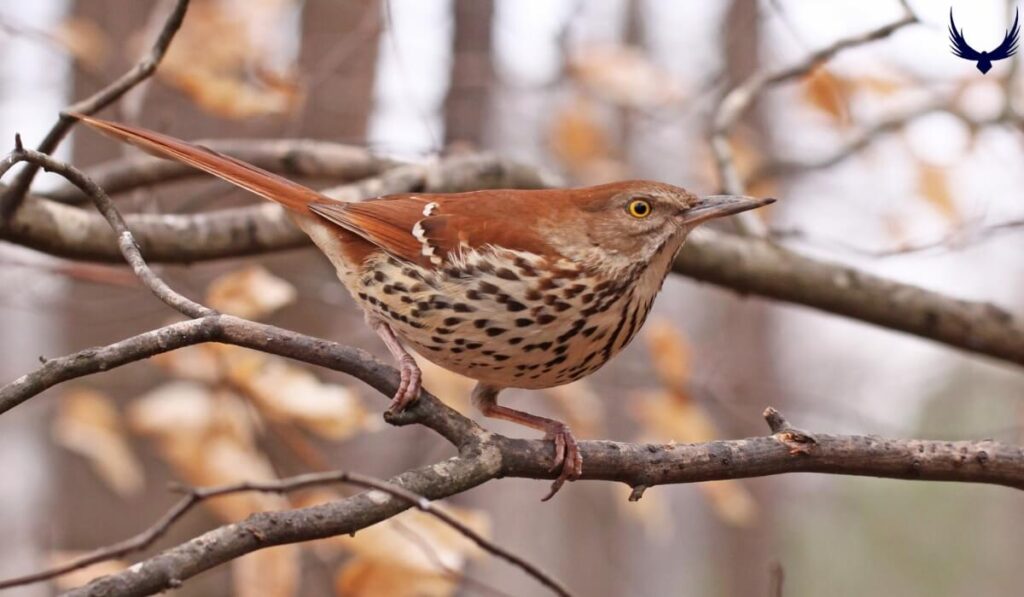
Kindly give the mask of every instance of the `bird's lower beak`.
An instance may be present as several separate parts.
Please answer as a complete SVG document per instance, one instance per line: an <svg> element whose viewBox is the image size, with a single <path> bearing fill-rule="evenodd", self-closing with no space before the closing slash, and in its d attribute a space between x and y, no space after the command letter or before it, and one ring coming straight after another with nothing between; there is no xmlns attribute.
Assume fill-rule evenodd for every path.
<svg viewBox="0 0 1024 597"><path fill-rule="evenodd" d="M756 198L734 195L713 195L700 198L694 205L682 213L683 223L689 225L694 225L712 219L732 215L771 204L775 202L775 198Z"/></svg>

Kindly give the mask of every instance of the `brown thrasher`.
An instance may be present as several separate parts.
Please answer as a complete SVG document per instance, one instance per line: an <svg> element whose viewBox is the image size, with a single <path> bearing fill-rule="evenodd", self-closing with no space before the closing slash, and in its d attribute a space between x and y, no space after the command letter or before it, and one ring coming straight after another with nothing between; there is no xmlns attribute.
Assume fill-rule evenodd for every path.
<svg viewBox="0 0 1024 597"><path fill-rule="evenodd" d="M698 197L679 187L651 181L628 181L576 189L524 190L489 190L452 194L402 194L349 203L336 201L298 184L235 159L159 133L80 115L91 126L154 154L182 161L284 206L336 268L337 274L364 312L367 323L379 335L400 366L401 382L388 411L399 412L417 398L420 390L420 371L402 342L438 365L478 381L471 398L485 416L516 422L545 432L555 445L554 470L562 469L546 500L567 480L578 479L583 466L576 440L565 423L500 406L495 399L502 388L544 388L569 383L593 373L630 342L642 325L686 235L699 223L766 205L775 200L730 196Z"/></svg>

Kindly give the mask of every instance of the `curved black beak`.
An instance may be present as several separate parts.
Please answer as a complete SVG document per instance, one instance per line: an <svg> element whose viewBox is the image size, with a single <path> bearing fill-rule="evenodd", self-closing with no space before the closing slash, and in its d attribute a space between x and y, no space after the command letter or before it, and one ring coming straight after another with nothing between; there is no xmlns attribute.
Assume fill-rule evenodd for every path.
<svg viewBox="0 0 1024 597"><path fill-rule="evenodd" d="M775 198L757 198L735 195L713 195L702 197L692 206L682 213L683 223L692 225L716 218L733 215L749 210L765 206L775 202Z"/></svg>

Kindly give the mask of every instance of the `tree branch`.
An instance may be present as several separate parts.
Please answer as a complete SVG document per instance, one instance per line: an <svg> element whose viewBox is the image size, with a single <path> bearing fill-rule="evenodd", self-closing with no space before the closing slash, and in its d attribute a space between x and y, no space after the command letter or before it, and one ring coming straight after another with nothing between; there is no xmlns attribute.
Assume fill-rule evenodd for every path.
<svg viewBox="0 0 1024 597"><path fill-rule="evenodd" d="M777 412L765 412L773 424L773 436L683 445L632 444L602 441L580 442L585 464L582 479L623 482L635 488L801 472L814 472L900 479L989 483L1024 489L1024 449L991 441L963 442L888 439L872 436L809 434L792 429ZM373 498L372 492L314 507L255 515L243 522L222 526L115 574L99 579L67 594L72 596L143 595L175 587L203 570L264 547L311 540L344 533L352 533L394 515L410 505L397 499ZM490 433L460 456L438 464L404 473L389 482L435 500L460 493L494 478L513 477L548 479L556 475L549 470L551 443L543 440L518 440ZM815 438L795 451L789 433Z"/></svg>
<svg viewBox="0 0 1024 597"><path fill-rule="evenodd" d="M775 71L764 69L755 72L742 83L728 92L717 105L712 120L710 143L717 171L725 194L745 195L745 185L738 171L729 138L733 128L751 106L758 95L766 89L795 79L808 73L843 50L884 38L905 26L917 22L916 17L908 10L904 17L892 23L865 33L841 39L809 55L803 60L791 66ZM734 219L742 231L756 232L760 236L764 235L763 225L750 214Z"/></svg>
<svg viewBox="0 0 1024 597"><path fill-rule="evenodd" d="M44 154L52 153L77 121L70 113L90 115L113 103L131 89L152 75L162 59L183 22L190 0L177 0L148 54L132 68L115 81L84 100L80 101L65 109L38 147L37 151ZM38 170L39 164L32 164L19 173L11 187L0 198L0 225L7 223L20 206Z"/></svg>
<svg viewBox="0 0 1024 597"><path fill-rule="evenodd" d="M558 595L568 597L570 593L559 582L536 566L482 536L443 509L437 507L425 498L399 486L372 477L344 471L305 474L273 481L239 483L207 488L185 488L186 495L146 530L128 539L94 551L70 562L37 573L0 581L0 590L46 580L101 562L117 558L145 549L165 534L173 524L199 503L211 498L243 492L285 493L330 484L346 484L376 491L403 501L408 505L436 518L489 553L519 568Z"/></svg>

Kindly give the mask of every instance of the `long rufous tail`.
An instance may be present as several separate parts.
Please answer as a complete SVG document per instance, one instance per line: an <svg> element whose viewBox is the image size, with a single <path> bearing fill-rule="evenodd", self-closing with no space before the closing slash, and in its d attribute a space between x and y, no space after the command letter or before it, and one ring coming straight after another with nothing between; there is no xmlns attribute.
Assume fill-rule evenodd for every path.
<svg viewBox="0 0 1024 597"><path fill-rule="evenodd" d="M106 135L131 144L155 156L179 161L218 177L296 212L307 213L307 205L312 201L331 201L311 189L254 166L204 147L188 143L170 136L145 129L78 114L72 115Z"/></svg>

